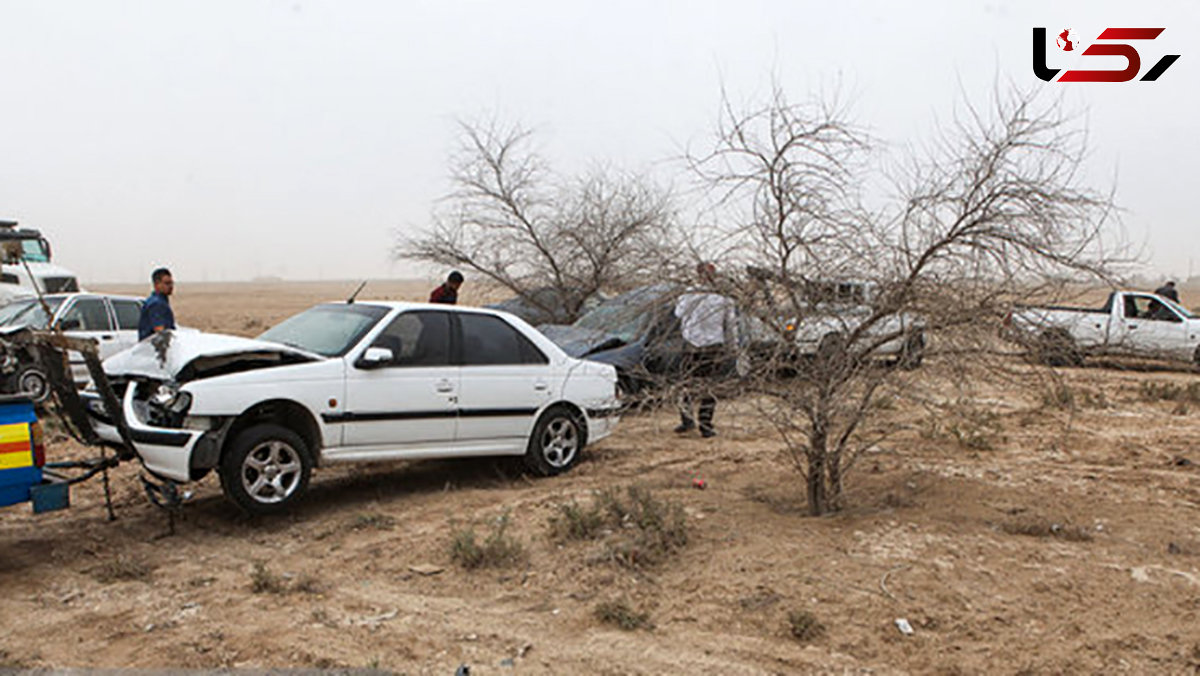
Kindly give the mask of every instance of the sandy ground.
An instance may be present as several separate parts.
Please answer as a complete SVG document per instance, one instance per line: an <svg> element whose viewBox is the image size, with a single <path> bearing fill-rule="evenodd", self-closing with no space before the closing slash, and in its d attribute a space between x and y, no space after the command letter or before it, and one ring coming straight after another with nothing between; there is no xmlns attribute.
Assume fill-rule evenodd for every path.
<svg viewBox="0 0 1200 676"><path fill-rule="evenodd" d="M987 422L970 447L931 426L927 412L902 406L886 413L909 427L863 458L850 479L847 510L824 518L804 517L800 477L750 400L722 404L720 437L673 437L669 410L629 416L614 436L592 447L576 470L553 479L527 479L506 463L473 460L319 469L306 501L290 516L251 520L223 501L215 478L200 481L173 536L162 512L145 502L133 463L112 473L118 520L106 522L98 480L76 488L69 511L33 517L23 505L0 514L0 667L375 667L409 673L448 674L467 663L474 673L1200 673L1200 407L1142 397L1142 382L1196 384L1196 373L1166 369L1118 370L1093 365L1058 372L1077 397L1074 411L1046 404L1039 390L1008 383L987 384L977 417ZM547 525L558 505L604 488L637 484L685 507L690 544L663 564L638 571L595 560L593 544L553 540ZM334 284L238 285L181 286L175 305L182 324L249 335L316 300L344 295ZM507 511L529 562L513 568L467 571L453 564L449 548L454 531L472 523L480 529ZM611 599L648 612L654 628L626 632L596 621L593 610ZM806 643L791 637L787 617L793 611L809 611L826 627L823 635ZM291 591L254 593L255 564L263 565ZM427 289L396 283L367 295L416 298ZM52 460L81 452L70 442L55 440ZM942 379L934 362L919 377ZM896 619L907 619L914 633L898 632Z"/></svg>

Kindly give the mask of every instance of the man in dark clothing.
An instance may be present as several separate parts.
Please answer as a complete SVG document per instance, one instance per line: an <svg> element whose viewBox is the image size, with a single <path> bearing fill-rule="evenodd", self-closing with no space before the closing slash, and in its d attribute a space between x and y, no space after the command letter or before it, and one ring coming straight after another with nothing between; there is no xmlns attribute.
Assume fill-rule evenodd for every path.
<svg viewBox="0 0 1200 676"><path fill-rule="evenodd" d="M464 280L463 276L459 271L454 271L449 274L446 282L434 289L429 298L429 303L456 304L458 291Z"/></svg>
<svg viewBox="0 0 1200 676"><path fill-rule="evenodd" d="M1167 281L1165 285L1155 290L1155 294L1169 299L1178 303L1180 302L1179 295L1174 281Z"/></svg>
<svg viewBox="0 0 1200 676"><path fill-rule="evenodd" d="M143 304L139 319L138 333L139 341L164 330L172 330L176 328L174 317L169 301L169 297L173 292L173 279L170 271L166 268L157 268L152 274L153 291Z"/></svg>

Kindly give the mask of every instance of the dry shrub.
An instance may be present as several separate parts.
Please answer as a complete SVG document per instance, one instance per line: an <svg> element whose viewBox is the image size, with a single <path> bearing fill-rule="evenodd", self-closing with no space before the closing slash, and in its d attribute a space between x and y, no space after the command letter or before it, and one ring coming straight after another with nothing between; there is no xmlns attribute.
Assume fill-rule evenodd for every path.
<svg viewBox="0 0 1200 676"><path fill-rule="evenodd" d="M95 567L89 571L93 578L103 584L109 584L121 581L139 581L149 579L153 571L153 567L139 559L118 554L118 556Z"/></svg>
<svg viewBox="0 0 1200 676"><path fill-rule="evenodd" d="M788 622L791 634L795 638L802 642L810 642L824 635L825 627L810 611L791 611L788 616Z"/></svg>
<svg viewBox="0 0 1200 676"><path fill-rule="evenodd" d="M368 529L381 530L390 530L394 529L396 522L395 518L389 515L378 513L362 513L355 517L350 526L354 530L364 530Z"/></svg>
<svg viewBox="0 0 1200 676"><path fill-rule="evenodd" d="M1056 538L1068 541L1079 542L1093 541L1094 537L1090 530L1082 526L1074 526L1043 519L1030 517L1001 523L999 527L1004 532L1009 534L1043 538Z"/></svg>
<svg viewBox="0 0 1200 676"><path fill-rule="evenodd" d="M1170 382L1144 381L1139 386L1139 395L1142 400L1148 402L1168 401L1183 405L1192 404L1200 404L1200 383L1190 383L1184 387Z"/></svg>
<svg viewBox="0 0 1200 676"><path fill-rule="evenodd" d="M1076 411L1082 408L1105 409L1110 408L1111 404L1104 393L1088 389L1076 388L1063 384L1056 384L1042 392L1041 401L1043 407L1068 411Z"/></svg>
<svg viewBox="0 0 1200 676"><path fill-rule="evenodd" d="M558 505L559 512L550 519L551 536L559 540L587 540L594 539L600 536L608 525L604 511L596 500L589 507L582 507L574 500L569 503Z"/></svg>
<svg viewBox="0 0 1200 676"><path fill-rule="evenodd" d="M276 574L269 570L265 563L256 561L251 573L251 591L256 594L266 593L277 594L285 594L288 590L286 579L281 575Z"/></svg>
<svg viewBox="0 0 1200 676"><path fill-rule="evenodd" d="M598 604L593 613L597 620L604 624L612 625L626 631L631 631L639 629L653 629L654 625L650 620L649 613L636 611L626 601L609 601Z"/></svg>
<svg viewBox="0 0 1200 676"><path fill-rule="evenodd" d="M475 529L469 527L456 531L452 537L450 554L452 561L467 569L507 567L525 562L528 556L525 546L518 540L507 533L510 522L509 515L506 513L495 521L492 531L480 545Z"/></svg>
<svg viewBox="0 0 1200 676"><path fill-rule="evenodd" d="M557 518L557 533L573 531L591 540L605 535L605 558L626 567L635 568L656 565L688 544L688 531L685 512L681 503L657 499L649 488L634 485L623 491L613 488L597 492L591 507L572 509L573 517L565 516L567 509ZM576 522L564 523L569 518L577 518Z"/></svg>

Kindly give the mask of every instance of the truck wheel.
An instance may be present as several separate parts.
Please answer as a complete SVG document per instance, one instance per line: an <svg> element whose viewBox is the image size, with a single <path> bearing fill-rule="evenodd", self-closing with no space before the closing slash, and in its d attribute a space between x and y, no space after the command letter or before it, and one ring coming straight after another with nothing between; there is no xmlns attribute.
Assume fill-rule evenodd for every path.
<svg viewBox="0 0 1200 676"><path fill-rule="evenodd" d="M525 465L530 471L543 476L557 475L568 470L578 461L586 440L586 427L582 418L566 406L555 406L548 409L537 422L529 441L524 459Z"/></svg>
<svg viewBox="0 0 1200 676"><path fill-rule="evenodd" d="M1075 343L1074 339L1065 331L1061 329L1053 329L1045 332L1041 335L1037 349L1039 360L1048 365L1057 367L1066 366L1082 366L1083 358Z"/></svg>
<svg viewBox="0 0 1200 676"><path fill-rule="evenodd" d="M924 335L922 331L917 331L907 336L901 350L898 362L901 369L908 370L914 370L920 367L923 362L924 353L926 345Z"/></svg>
<svg viewBox="0 0 1200 676"><path fill-rule="evenodd" d="M288 510L307 489L313 464L309 450L301 437L291 430L276 424L264 423L248 428L240 433L222 455L219 470L222 489L227 497L245 511L257 515L277 513Z"/></svg>
<svg viewBox="0 0 1200 676"><path fill-rule="evenodd" d="M47 373L42 367L35 365L27 365L20 368L13 378L15 392L26 394L35 405L40 405L46 402L49 398L51 390Z"/></svg>

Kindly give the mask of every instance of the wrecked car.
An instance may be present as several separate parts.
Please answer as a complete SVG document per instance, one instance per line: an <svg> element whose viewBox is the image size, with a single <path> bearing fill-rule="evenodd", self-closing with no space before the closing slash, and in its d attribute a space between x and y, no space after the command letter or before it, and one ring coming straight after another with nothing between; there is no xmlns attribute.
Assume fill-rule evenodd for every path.
<svg viewBox="0 0 1200 676"><path fill-rule="evenodd" d="M321 304L286 320L253 339L197 332L166 331L104 362L104 370L122 402L122 413L143 466L154 475L175 482L195 481L215 470L227 497L249 513L269 513L288 509L306 492L313 468L331 463L481 456L523 456L526 467L540 475L554 475L572 468L586 445L610 434L618 421L616 374L612 366L575 360L522 320L500 312L455 306L362 301ZM100 437L115 444L119 434L99 395L85 391L84 404Z"/></svg>
<svg viewBox="0 0 1200 676"><path fill-rule="evenodd" d="M555 287L541 287L503 301L486 305L485 308L498 310L515 315L531 325L536 326L547 324L563 324L569 322L572 316L570 308L579 306L582 312L586 313L604 301L604 295L594 294L580 300L586 293L578 289L562 289Z"/></svg>
<svg viewBox="0 0 1200 676"><path fill-rule="evenodd" d="M18 299L0 308L0 392L25 394L36 404L43 404L50 395L48 371L38 356L28 349L3 338L25 329L59 329L68 336L95 340L101 358L106 358L137 344L137 328L142 300L131 297L85 293L72 293ZM78 386L86 386L90 380L81 355L71 352L69 356L72 376Z"/></svg>

